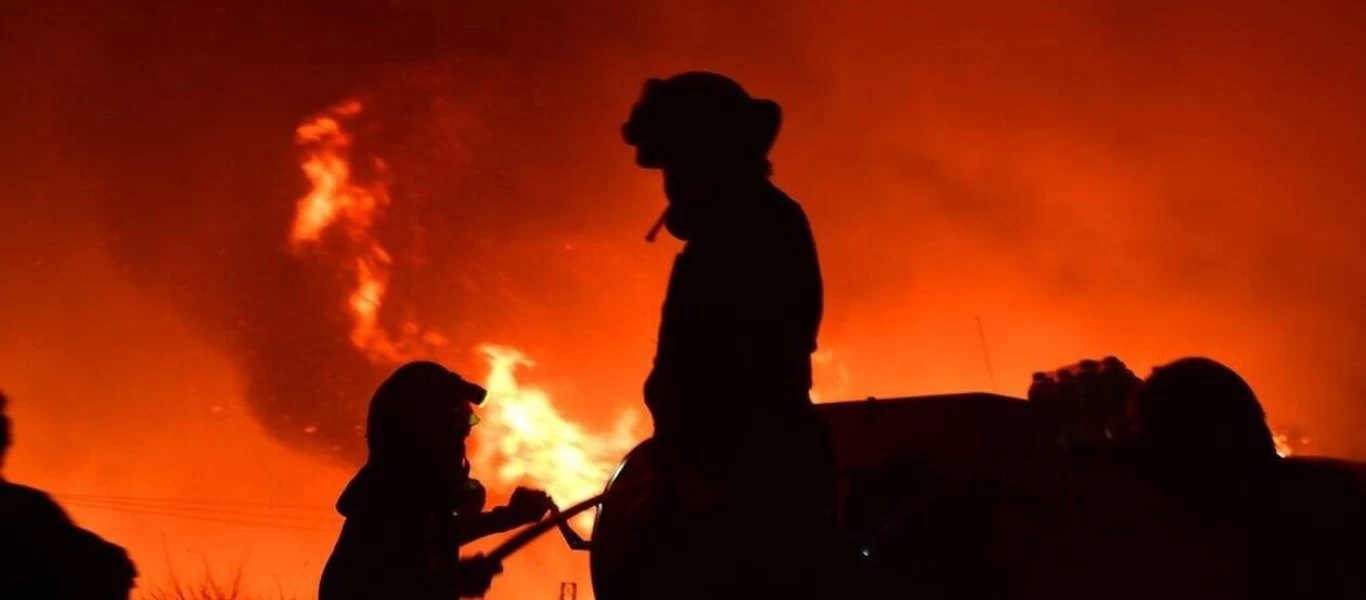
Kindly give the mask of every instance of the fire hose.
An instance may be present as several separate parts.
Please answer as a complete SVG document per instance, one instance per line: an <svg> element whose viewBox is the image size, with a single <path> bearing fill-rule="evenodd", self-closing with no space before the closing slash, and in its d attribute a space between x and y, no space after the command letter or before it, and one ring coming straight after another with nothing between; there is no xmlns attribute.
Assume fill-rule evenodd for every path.
<svg viewBox="0 0 1366 600"><path fill-rule="evenodd" d="M648 451L651 442L647 440L629 452L608 482L603 492L575 504L564 510L559 510L551 514L549 518L540 521L518 532L491 551L487 557L499 563L542 535L554 528L566 527L569 521L580 514L616 496L632 493L655 481L657 476L648 475L629 481L618 481L629 464L635 464L643 461L649 464ZM633 456L641 456L640 460L632 461Z"/></svg>
<svg viewBox="0 0 1366 600"><path fill-rule="evenodd" d="M600 504L610 492L605 492L579 502L566 509L561 511L522 530L498 546L486 556L493 561L500 562L504 560L550 530L562 526L576 516ZM621 491L629 491L629 487Z"/></svg>

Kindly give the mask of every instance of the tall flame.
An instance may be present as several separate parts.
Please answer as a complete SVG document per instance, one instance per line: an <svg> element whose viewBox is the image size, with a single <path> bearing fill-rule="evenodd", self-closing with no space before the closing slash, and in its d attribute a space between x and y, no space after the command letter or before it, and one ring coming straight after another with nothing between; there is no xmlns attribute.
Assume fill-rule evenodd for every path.
<svg viewBox="0 0 1366 600"><path fill-rule="evenodd" d="M340 266L354 275L355 283L344 304L351 323L350 341L374 363L395 363L431 355L448 341L438 333L405 321L394 334L383 326L380 316L395 259L372 233L372 225L382 209L390 204L387 165L377 157L370 157L374 177L364 182L353 172L353 136L344 126L364 110L358 100L346 100L299 125L294 141L305 151L301 169L312 185L310 191L299 200L289 240L295 252L322 244L326 233L336 229L346 256ZM471 462L477 474L494 476L501 489L521 484L543 489L559 502L574 502L600 492L622 455L640 439L635 433L638 413L630 411L622 415L613 431L604 437L593 436L561 414L543 389L519 384L515 370L535 364L516 349L487 345L480 348L490 367L486 386L489 395L481 426L475 428L476 450ZM591 528L593 517L585 513L574 523L581 528Z"/></svg>
<svg viewBox="0 0 1366 600"><path fill-rule="evenodd" d="M307 195L300 199L291 234L291 240L296 246L306 242L320 241L321 233L340 218L345 218L352 226L351 231L366 234L374 212L379 205L388 203L387 187L381 185L359 186L351 181L350 151L354 137L342 127L342 120L349 120L360 114L363 108L359 101L348 99L299 126L296 131L295 143L305 148L307 154L301 167L313 186Z"/></svg>
<svg viewBox="0 0 1366 600"><path fill-rule="evenodd" d="M610 435L599 437L590 435L580 426L561 415L542 388L520 385L515 374L519 367L531 368L536 364L516 349L484 344L480 349L489 362L490 370L486 383L489 401L485 410L486 421L477 428L477 452L472 458L473 467L487 473L495 473L499 483L509 486L526 483L544 488L558 503L575 502L600 492L622 456L640 440L635 434L639 414L628 410L619 418ZM592 526L593 516L586 513L574 521L576 526L586 529Z"/></svg>
<svg viewBox="0 0 1366 600"><path fill-rule="evenodd" d="M301 167L312 185L310 191L299 200L289 240L295 251L321 243L325 232L336 227L345 234L346 251L351 255L355 285L347 300L346 309L352 322L351 342L375 362L399 362L417 357L426 350L445 345L446 339L436 332L423 330L412 323L404 323L398 335L390 334L380 323L380 312L387 290L394 258L372 233L372 225L378 213L391 202L388 190L389 171L386 163L378 157L370 157L374 181L358 181L352 170L352 147L354 138L343 125L363 112L363 104L357 100L346 100L300 125L296 131L295 142L306 152Z"/></svg>

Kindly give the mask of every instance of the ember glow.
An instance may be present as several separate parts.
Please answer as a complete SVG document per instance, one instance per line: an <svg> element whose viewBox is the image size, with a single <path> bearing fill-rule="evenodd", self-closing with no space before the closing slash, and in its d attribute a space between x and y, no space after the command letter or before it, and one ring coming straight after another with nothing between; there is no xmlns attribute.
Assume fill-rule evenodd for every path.
<svg viewBox="0 0 1366 600"><path fill-rule="evenodd" d="M1273 439L1277 453L1281 458L1300 455L1313 455L1313 440L1292 429L1284 432L1273 431Z"/></svg>

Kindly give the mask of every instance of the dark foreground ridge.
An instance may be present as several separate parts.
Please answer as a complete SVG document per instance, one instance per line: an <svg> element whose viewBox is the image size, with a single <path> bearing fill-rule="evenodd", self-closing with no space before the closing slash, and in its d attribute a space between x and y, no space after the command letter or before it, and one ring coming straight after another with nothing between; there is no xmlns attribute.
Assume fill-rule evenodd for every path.
<svg viewBox="0 0 1366 600"><path fill-rule="evenodd" d="M1212 598L1354 597L1365 589L1356 568L1366 556L1358 541L1366 537L1366 464L1315 457L1270 458L1258 469L1230 478L1228 470L1191 453L1188 468L1209 469L1206 479L1216 483L1191 489L1158 468L1139 443L1142 433L1118 434L1106 441L1104 430L1084 431L1077 422L1105 423L1104 415L1087 415L1081 392L1075 387L1046 401L980 393L850 401L818 405L817 410L830 428L839 484L837 559L832 564L843 598ZM593 577L598 599L611 600L647 597L641 592L661 585L644 558L648 551L669 552L634 533L653 516L647 503L623 501L602 511L594 534ZM647 444L630 457L616 480L621 486L649 479L656 469ZM1090 406L1125 412L1134 395L1107 400L1092 395ZM743 530L717 543L746 544L749 536ZM680 565L674 575L685 578L687 569Z"/></svg>
<svg viewBox="0 0 1366 600"><path fill-rule="evenodd" d="M138 573L123 549L74 524L62 508L46 494L38 490L11 482L0 476L0 598L122 600L128 598ZM7 398L0 391L0 468L4 467L4 460L12 441L10 420L5 412Z"/></svg>

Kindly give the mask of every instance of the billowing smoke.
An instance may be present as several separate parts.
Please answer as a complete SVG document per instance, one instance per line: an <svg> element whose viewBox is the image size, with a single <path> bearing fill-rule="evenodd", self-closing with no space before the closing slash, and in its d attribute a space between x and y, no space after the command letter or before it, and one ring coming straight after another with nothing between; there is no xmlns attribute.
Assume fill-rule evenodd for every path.
<svg viewBox="0 0 1366 600"><path fill-rule="evenodd" d="M290 258L283 241L294 200L306 189L290 134L301 119L352 94L374 107L356 142L393 165L396 200L377 228L395 250L394 309L443 325L458 345L518 335L559 378L598 392L631 393L647 358L666 255L636 244L658 203L651 176L632 171L614 129L643 77L696 67L726 70L787 107L788 123L776 156L780 180L812 212L831 285L825 344L849 374L848 394L911 393L952 386L983 387L972 317L983 317L1003 386L1014 392L1029 370L1113 351L1145 364L1188 353L1213 352L1249 373L1278 418L1308 425L1339 452L1359 418L1360 377L1354 364L1362 335L1361 152L1355 147L1363 58L1349 43L1360 9L1237 4L1237 8L1066 3L1045 9L888 4L847 10L784 3L647 8L630 3L562 7L549 3L494 3L456 8L443 3L391 2L353 6L197 8L169 2L135 11L93 5L82 10L36 9L7 18L8 69L22 93L7 96L9 211L30 221L45 213L91 226L128 277L168 302L243 365L261 416L288 437L306 420L322 424L325 443L354 449L354 418L381 370L366 364L338 337L338 277ZM9 241L22 246L57 234L23 227ZM75 178L82 191L65 191L55 182Z"/></svg>

